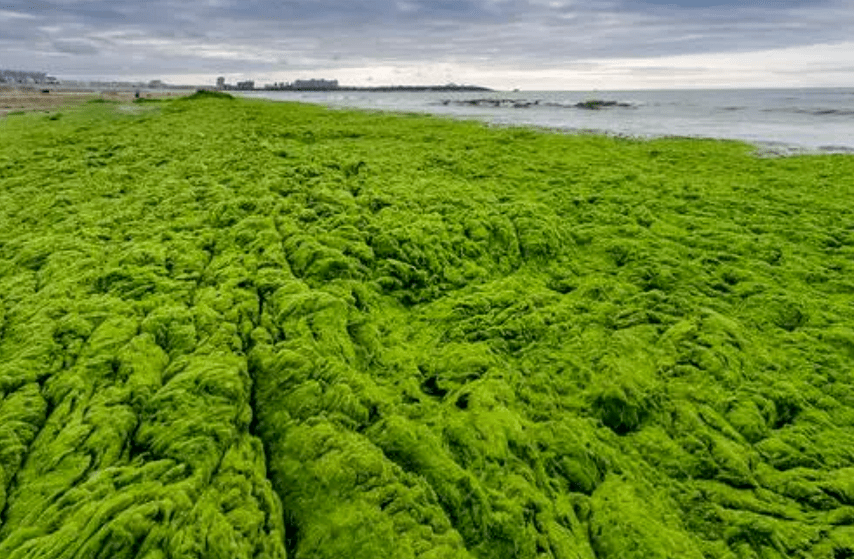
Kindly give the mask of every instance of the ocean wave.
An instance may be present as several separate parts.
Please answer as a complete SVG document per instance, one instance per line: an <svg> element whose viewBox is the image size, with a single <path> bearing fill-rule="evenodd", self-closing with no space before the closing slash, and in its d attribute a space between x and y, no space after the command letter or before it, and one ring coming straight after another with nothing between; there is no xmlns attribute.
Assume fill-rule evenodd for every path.
<svg viewBox="0 0 854 559"><path fill-rule="evenodd" d="M782 108L775 108L763 109L763 112L781 112L799 114L805 114L815 116L854 116L854 109L841 109L819 108L780 107Z"/></svg>

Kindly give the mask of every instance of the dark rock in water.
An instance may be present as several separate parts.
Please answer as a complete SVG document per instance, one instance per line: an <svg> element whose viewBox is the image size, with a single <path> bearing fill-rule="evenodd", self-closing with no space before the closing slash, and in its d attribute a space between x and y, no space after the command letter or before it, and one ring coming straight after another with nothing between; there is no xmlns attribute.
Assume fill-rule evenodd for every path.
<svg viewBox="0 0 854 559"><path fill-rule="evenodd" d="M819 109L812 111L800 111L817 116L825 116L829 115L840 116L854 116L854 111L849 110L833 109Z"/></svg>
<svg viewBox="0 0 854 559"><path fill-rule="evenodd" d="M608 107L630 107L630 104L616 101L606 100L590 100L577 103L574 106L578 108L590 110L597 110Z"/></svg>
<svg viewBox="0 0 854 559"><path fill-rule="evenodd" d="M781 108L774 108L762 109L762 112L777 112L801 114L805 114L815 116L841 116L845 117L854 116L854 110L826 108L812 108L785 107Z"/></svg>
<svg viewBox="0 0 854 559"><path fill-rule="evenodd" d="M527 108L541 104L539 100L530 101L522 99L502 99L480 98L479 99L457 100L448 100L450 99L440 100L441 104L446 106L452 104L466 106L472 106L494 108Z"/></svg>
<svg viewBox="0 0 854 559"><path fill-rule="evenodd" d="M630 103L608 100L590 100L573 104L566 104L551 102L541 102L540 100L510 99L478 98L476 99L455 100L447 99L441 100L440 103L446 106L452 104L456 105L493 108L507 108L522 109L537 106L565 109L575 109L598 110L603 108L616 107L633 107Z"/></svg>

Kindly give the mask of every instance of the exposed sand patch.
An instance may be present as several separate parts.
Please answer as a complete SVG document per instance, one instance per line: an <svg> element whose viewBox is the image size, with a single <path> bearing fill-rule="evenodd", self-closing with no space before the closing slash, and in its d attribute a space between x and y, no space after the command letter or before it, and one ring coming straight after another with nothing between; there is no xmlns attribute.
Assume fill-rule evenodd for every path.
<svg viewBox="0 0 854 559"><path fill-rule="evenodd" d="M135 97L135 91L77 91L51 90L47 93L43 93L41 89L16 89L0 87L0 118L12 112L25 111L43 111L47 112L64 107L78 105L93 99L100 99L124 102L132 102ZM157 98L180 97L192 93L180 91L165 91L161 92L141 92L139 97L148 98Z"/></svg>

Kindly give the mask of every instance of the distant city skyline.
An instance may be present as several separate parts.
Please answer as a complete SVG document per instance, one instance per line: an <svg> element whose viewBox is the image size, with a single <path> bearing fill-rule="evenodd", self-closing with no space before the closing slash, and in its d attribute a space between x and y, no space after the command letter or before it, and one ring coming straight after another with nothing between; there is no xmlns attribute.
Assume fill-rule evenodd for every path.
<svg viewBox="0 0 854 559"><path fill-rule="evenodd" d="M36 3L13 0L0 6L0 64L5 68L44 72L62 79L146 82L157 79L177 85L213 85L219 75L231 84L252 80L258 85L307 79L334 79L347 86L471 84L498 89L621 89L747 87L854 87L854 5L848 0L591 0L583 3L576 0L289 0L275 2L256 0L152 0L144 3L121 0L47 0Z"/></svg>

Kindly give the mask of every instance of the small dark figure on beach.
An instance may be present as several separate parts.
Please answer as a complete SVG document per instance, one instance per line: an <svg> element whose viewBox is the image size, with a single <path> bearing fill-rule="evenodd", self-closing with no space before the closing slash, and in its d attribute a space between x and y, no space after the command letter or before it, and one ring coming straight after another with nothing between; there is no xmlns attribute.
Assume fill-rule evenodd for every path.
<svg viewBox="0 0 854 559"><path fill-rule="evenodd" d="M140 92L141 91L137 90L135 92L135 97L137 100L140 96Z"/></svg>

